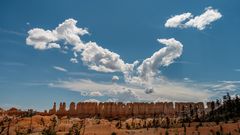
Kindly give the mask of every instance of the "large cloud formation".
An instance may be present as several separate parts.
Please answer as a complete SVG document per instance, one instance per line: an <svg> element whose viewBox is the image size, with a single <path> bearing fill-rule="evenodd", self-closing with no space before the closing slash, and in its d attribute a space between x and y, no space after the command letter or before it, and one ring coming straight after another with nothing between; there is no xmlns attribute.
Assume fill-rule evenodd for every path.
<svg viewBox="0 0 240 135"><path fill-rule="evenodd" d="M67 19L57 27L53 30L46 30L38 28L36 28L29 30L28 34L29 34L26 40L27 45L30 45L39 50L44 50L54 48L61 48L60 44L57 43L62 40L65 44L73 46L72 47L72 51L74 51L74 57L69 60L73 63L78 63L76 52L82 53L81 54L82 58L81 59L85 65L89 67L89 69L101 72L123 72L132 69L133 65L125 63L124 62L120 57L119 55L115 53L103 48L96 43L90 41L86 43L83 42L80 37L84 35L90 33L86 30L88 29L78 28L76 25L77 21L73 19Z"/></svg>
<svg viewBox="0 0 240 135"><path fill-rule="evenodd" d="M191 27L196 28L200 30L203 30L209 25L213 22L221 18L222 16L220 12L216 9L211 8L213 7L209 7L205 9L205 12L198 16L192 17L194 16L190 13L185 13L178 15L176 15L168 19L165 24L165 27L174 28L178 28L176 27L183 28L187 28Z"/></svg>
<svg viewBox="0 0 240 135"><path fill-rule="evenodd" d="M86 43L85 47L82 52L81 54L82 58L81 59L85 65L87 65L90 69L101 72L123 72L132 68L133 65L124 62L117 53L112 52L107 49L105 49L98 45L94 42L89 42L87 43Z"/></svg>
<svg viewBox="0 0 240 135"><path fill-rule="evenodd" d="M144 80L149 80L147 79L153 77L159 73L159 67L163 66L164 67L168 66L174 62L174 60L182 55L183 46L181 42L178 41L173 38L169 38L171 39L158 39L158 42L163 44L167 46L165 47L160 49L156 52L149 58L145 59L142 63L137 69L140 76Z"/></svg>
<svg viewBox="0 0 240 135"><path fill-rule="evenodd" d="M28 36L26 40L27 45L31 45L32 46L36 49L43 50L54 48L60 48L60 46L57 42L61 41L61 40L68 44L75 45L78 50L83 48L83 44L80 38L80 36L82 36L86 34L88 34L88 32L86 29L78 28L76 25L77 21L73 19L67 19L61 24L53 30L46 30L39 28L35 28L28 31Z"/></svg>
<svg viewBox="0 0 240 135"><path fill-rule="evenodd" d="M73 63L78 63L78 55L85 66L86 65L90 70L94 70L100 72L110 73L115 72L123 72L126 82L135 82L132 80L146 81L155 76L159 73L159 68L162 66L167 66L173 63L174 59L180 57L182 53L182 49L183 45L178 41L173 38L167 39L158 39L158 41L166 46L153 54L150 58L145 59L140 65L138 61L136 61L131 64L125 62L121 59L120 55L116 53L104 48L100 46L95 42L90 41L88 42L83 42L80 37L89 33L86 29L82 28L78 28L76 25L77 21L73 19L67 19L57 27L52 30L47 30L36 28L29 30L28 34L29 34L26 40L27 45L30 45L39 50L44 50L54 48L61 48L68 51L72 51L74 55L70 60ZM64 42L64 45L62 45L58 42ZM72 48L70 49L65 49L66 48ZM80 55L76 54L79 53Z"/></svg>

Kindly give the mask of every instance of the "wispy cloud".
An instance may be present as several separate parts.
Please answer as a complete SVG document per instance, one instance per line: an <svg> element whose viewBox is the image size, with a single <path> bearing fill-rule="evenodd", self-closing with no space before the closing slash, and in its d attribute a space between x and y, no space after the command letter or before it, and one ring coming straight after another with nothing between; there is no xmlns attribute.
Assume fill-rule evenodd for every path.
<svg viewBox="0 0 240 135"><path fill-rule="evenodd" d="M104 73L92 72L70 72L70 70L67 74L71 76L77 76L90 77L90 78L93 77L110 77L113 75Z"/></svg>
<svg viewBox="0 0 240 135"><path fill-rule="evenodd" d="M184 80L184 82L190 83L195 82L193 80L187 77L186 77L182 79Z"/></svg>
<svg viewBox="0 0 240 135"><path fill-rule="evenodd" d="M88 95L93 96L103 96L102 93L101 93L98 91L93 91L95 92L90 92L90 94Z"/></svg>
<svg viewBox="0 0 240 135"><path fill-rule="evenodd" d="M26 37L27 35L27 34L16 31L3 29L4 28L0 28L0 32L4 33L11 34L19 36L23 36Z"/></svg>
<svg viewBox="0 0 240 135"><path fill-rule="evenodd" d="M179 60L181 61L177 61L174 63L181 64L199 64L201 63L188 61L183 61Z"/></svg>
<svg viewBox="0 0 240 135"><path fill-rule="evenodd" d="M234 69L234 71L239 72L240 72L240 69Z"/></svg>
<svg viewBox="0 0 240 135"><path fill-rule="evenodd" d="M53 68L59 71L66 72L68 72L68 70L62 67L57 66L53 66Z"/></svg>
<svg viewBox="0 0 240 135"><path fill-rule="evenodd" d="M9 66L25 66L25 64L20 62L1 62L0 65Z"/></svg>
<svg viewBox="0 0 240 135"><path fill-rule="evenodd" d="M67 90L89 93L88 95L92 92L99 92L103 95L112 99L117 99L117 101L124 101L122 102L131 101L154 101L158 99L163 99L161 98L167 99L170 101L203 101L203 99L208 99L214 94L206 90L188 86L183 84L184 83L177 83L168 81L164 82L158 82L154 83L151 87L155 90L150 93L146 94L146 90L145 87L141 87L137 85L128 84L124 83L116 84L118 83L104 82L96 82L91 80L81 79L80 80L60 81L54 83L50 83L49 86L52 87L56 87L63 88Z"/></svg>

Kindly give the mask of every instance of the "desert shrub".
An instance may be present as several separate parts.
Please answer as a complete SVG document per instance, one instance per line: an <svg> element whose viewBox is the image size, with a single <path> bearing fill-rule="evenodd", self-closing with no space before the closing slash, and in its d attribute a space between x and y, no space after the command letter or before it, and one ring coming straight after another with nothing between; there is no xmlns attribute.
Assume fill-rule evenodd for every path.
<svg viewBox="0 0 240 135"><path fill-rule="evenodd" d="M175 134L176 135L180 134L178 133L178 129L177 128L174 130Z"/></svg>
<svg viewBox="0 0 240 135"><path fill-rule="evenodd" d="M100 124L100 120L98 119L96 119L96 124Z"/></svg>
<svg viewBox="0 0 240 135"><path fill-rule="evenodd" d="M196 125L195 128L196 131L198 131L199 125Z"/></svg>
<svg viewBox="0 0 240 135"><path fill-rule="evenodd" d="M120 129L122 126L121 121L117 122L115 126L116 126L116 128Z"/></svg>
<svg viewBox="0 0 240 135"><path fill-rule="evenodd" d="M130 126L127 122L126 125L126 129L128 129L128 130L132 128Z"/></svg>
<svg viewBox="0 0 240 135"><path fill-rule="evenodd" d="M56 131L55 131L51 128L47 128L49 129L45 129L42 131L42 135L56 135Z"/></svg>
<svg viewBox="0 0 240 135"><path fill-rule="evenodd" d="M184 135L186 135L186 127L184 123Z"/></svg>
<svg viewBox="0 0 240 135"><path fill-rule="evenodd" d="M216 131L216 135L221 135L220 131Z"/></svg>
<svg viewBox="0 0 240 135"><path fill-rule="evenodd" d="M16 135L25 135L27 133L23 133L19 131L15 131L16 133Z"/></svg>
<svg viewBox="0 0 240 135"><path fill-rule="evenodd" d="M213 135L215 134L212 128L210 131L210 133Z"/></svg>
<svg viewBox="0 0 240 135"><path fill-rule="evenodd" d="M146 128L146 121L145 119L142 127L145 128Z"/></svg>
<svg viewBox="0 0 240 135"><path fill-rule="evenodd" d="M240 133L240 128L238 124L238 133Z"/></svg>
<svg viewBox="0 0 240 135"><path fill-rule="evenodd" d="M45 126L45 123L43 118L40 119L41 125Z"/></svg>
<svg viewBox="0 0 240 135"><path fill-rule="evenodd" d="M28 134L32 133L32 129L30 127L27 131L27 135Z"/></svg>
<svg viewBox="0 0 240 135"><path fill-rule="evenodd" d="M220 131L222 135L223 133L223 128L220 124Z"/></svg>
<svg viewBox="0 0 240 135"><path fill-rule="evenodd" d="M165 130L165 135L169 135L168 129Z"/></svg>
<svg viewBox="0 0 240 135"><path fill-rule="evenodd" d="M111 135L117 135L117 133L116 132L112 132Z"/></svg>
<svg viewBox="0 0 240 135"><path fill-rule="evenodd" d="M80 129L78 125L79 124L73 124L73 125L69 130L69 131L68 135L80 135L81 126Z"/></svg>

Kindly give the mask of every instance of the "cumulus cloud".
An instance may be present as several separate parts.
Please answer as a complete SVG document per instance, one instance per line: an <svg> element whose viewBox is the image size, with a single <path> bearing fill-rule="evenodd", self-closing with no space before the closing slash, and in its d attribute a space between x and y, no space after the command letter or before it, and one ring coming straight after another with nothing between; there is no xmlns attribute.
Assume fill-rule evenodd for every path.
<svg viewBox="0 0 240 135"><path fill-rule="evenodd" d="M123 61L117 53L112 52L107 49L105 49L98 45L94 42L88 42L85 47L81 54L82 58L81 59L85 65L86 65L92 70L98 71L101 72L123 72L130 69L132 66L132 64L128 64Z"/></svg>
<svg viewBox="0 0 240 135"><path fill-rule="evenodd" d="M209 25L213 22L221 18L222 16L222 14L216 9L211 8L213 7L209 7L205 9L204 13L201 14L201 15L193 17L194 16L190 13L185 13L178 15L172 17L167 20L165 24L165 27L175 28L179 27L180 28L187 28L191 27L196 28L200 30L203 30Z"/></svg>
<svg viewBox="0 0 240 135"><path fill-rule="evenodd" d="M58 39L57 38L53 33L53 32L49 30L44 30L39 28L35 28L29 31L28 32L29 35L26 40L27 45L31 45L32 46L36 49L43 50L48 49L48 44L52 42L54 42Z"/></svg>
<svg viewBox="0 0 240 135"><path fill-rule="evenodd" d="M47 49L56 48L61 48L59 44L55 43L49 43L47 47Z"/></svg>
<svg viewBox="0 0 240 135"><path fill-rule="evenodd" d="M119 77L115 75L112 77L112 82L115 82L119 80Z"/></svg>
<svg viewBox="0 0 240 135"><path fill-rule="evenodd" d="M207 25L209 25L213 22L221 18L222 16L220 12L219 13L217 9L212 9L212 7L207 7L209 8L206 8L205 12L202 14L198 16L196 16L188 21L185 25L188 27L194 27L200 30L201 30L205 29Z"/></svg>
<svg viewBox="0 0 240 135"><path fill-rule="evenodd" d="M103 96L101 95L103 94L98 91L93 91L92 93L91 91L89 95L92 96Z"/></svg>
<svg viewBox="0 0 240 135"><path fill-rule="evenodd" d="M182 23L191 17L192 17L192 14L188 12L189 13L185 13L178 15L176 15L168 19L165 24L165 27L173 28L180 27L184 27L184 23L183 25Z"/></svg>
<svg viewBox="0 0 240 135"><path fill-rule="evenodd" d="M79 62L78 61L77 58L70 58L70 62L75 63L75 64Z"/></svg>
<svg viewBox="0 0 240 135"><path fill-rule="evenodd" d="M72 49L74 57L69 60L73 63L78 63L78 58L77 60L78 54L76 53L80 53L81 59L84 64L85 65L89 67L89 69L101 72L125 72L130 70L133 68L133 64L129 64L124 62L117 53L115 53L98 45L97 43L89 41L89 42L84 43L80 38L82 36L88 33L87 29L79 28L76 25L77 21L73 19L67 19L57 27L53 30L45 30L40 28L36 28L29 30L28 34L29 34L26 40L27 45L33 46L35 49L44 50L54 48L61 48L60 44L58 44L59 41L63 41L65 43L63 47L64 51L68 50L68 48L66 44L72 45Z"/></svg>
<svg viewBox="0 0 240 135"><path fill-rule="evenodd" d="M158 74L160 72L159 69L160 67L164 67L168 66L172 63L173 63L176 58L180 57L182 53L183 47L182 43L178 41L173 38L169 38L171 39L158 39L158 42L162 44L167 45L156 52L149 58L145 59L137 69L138 73L141 78L141 79L146 81Z"/></svg>
<svg viewBox="0 0 240 135"><path fill-rule="evenodd" d="M83 47L83 43L80 38L80 36L82 36L86 34L88 34L88 32L86 29L78 28L76 25L77 21L73 19L67 19L61 24L53 30L46 30L39 28L35 28L28 31L28 36L26 40L27 45L33 46L35 49L44 50L54 48L60 48L60 45L56 43L60 41L65 41L65 43L77 46L78 50L82 48Z"/></svg>
<svg viewBox="0 0 240 135"><path fill-rule="evenodd" d="M59 71L65 72L69 71L68 70L62 67L57 66L53 66L53 68Z"/></svg>
<svg viewBox="0 0 240 135"><path fill-rule="evenodd" d="M151 88L146 88L145 91L146 94L150 94L154 92L154 90L151 86Z"/></svg>

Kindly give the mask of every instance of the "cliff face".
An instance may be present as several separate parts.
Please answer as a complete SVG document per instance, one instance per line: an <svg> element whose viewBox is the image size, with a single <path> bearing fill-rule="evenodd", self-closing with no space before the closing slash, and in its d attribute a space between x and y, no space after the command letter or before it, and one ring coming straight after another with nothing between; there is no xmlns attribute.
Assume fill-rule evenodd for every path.
<svg viewBox="0 0 240 135"><path fill-rule="evenodd" d="M59 104L59 108L60 109L56 110L56 103L54 103L53 108L49 110L49 114L55 114L59 116L67 116L85 118L89 117L110 118L114 119L121 118L123 119L131 117L136 117L141 118L159 116L170 116L168 117L179 116L183 111L186 112L190 112L190 110L197 109L200 113L205 110L204 109L204 105L202 102L196 103L192 103L176 102L175 104L175 108L173 102L168 102L146 103L126 103L126 104L119 102L118 103L112 102L99 103L91 102L78 102L76 106L74 102L70 102L69 110L66 109L66 103L64 102Z"/></svg>

